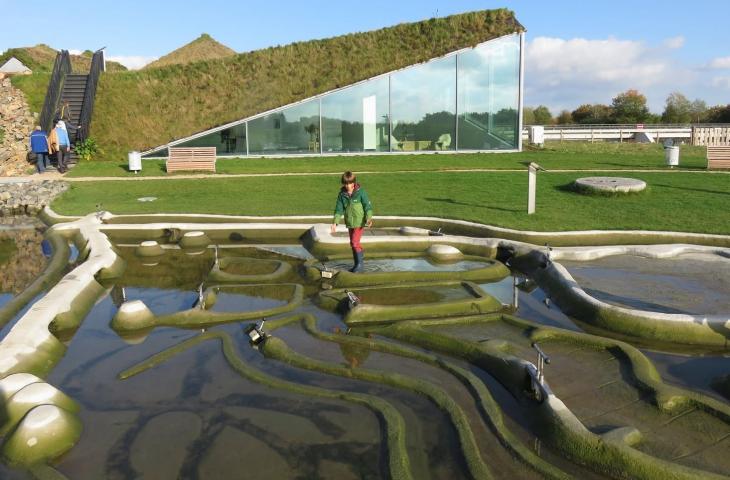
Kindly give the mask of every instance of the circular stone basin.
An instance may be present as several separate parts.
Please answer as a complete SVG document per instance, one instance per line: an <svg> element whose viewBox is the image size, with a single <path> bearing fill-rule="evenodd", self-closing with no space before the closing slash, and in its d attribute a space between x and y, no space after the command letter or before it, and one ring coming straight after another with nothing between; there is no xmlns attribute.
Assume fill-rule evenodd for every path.
<svg viewBox="0 0 730 480"><path fill-rule="evenodd" d="M594 192L626 193L643 191L646 187L646 182L637 179L620 177L585 177L577 179L574 183L578 190L589 193Z"/></svg>

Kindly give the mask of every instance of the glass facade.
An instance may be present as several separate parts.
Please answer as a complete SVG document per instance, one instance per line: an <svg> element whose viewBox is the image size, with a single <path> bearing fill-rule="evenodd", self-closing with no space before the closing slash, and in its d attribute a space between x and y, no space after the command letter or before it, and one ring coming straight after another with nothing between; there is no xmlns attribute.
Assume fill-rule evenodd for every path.
<svg viewBox="0 0 730 480"><path fill-rule="evenodd" d="M322 97L322 107L323 153L342 152L389 151L389 96L388 77L381 77L333 93Z"/></svg>
<svg viewBox="0 0 730 480"><path fill-rule="evenodd" d="M387 74L280 109L179 143L174 146L216 146L219 155L240 156L250 155L325 154L376 152L397 152L475 150L515 150L519 148L521 39L518 33L484 43L476 47ZM165 146L144 156L155 157L167 153Z"/></svg>
<svg viewBox="0 0 730 480"><path fill-rule="evenodd" d="M458 55L458 70L457 74L458 92L458 144L460 149L489 150L516 149L518 145L519 76L520 60L519 56L520 44L518 35L498 39Z"/></svg>
<svg viewBox="0 0 730 480"><path fill-rule="evenodd" d="M392 151L452 150L456 148L456 71L456 56L451 56L399 71L391 75L391 108L393 136L391 140Z"/></svg>
<svg viewBox="0 0 730 480"><path fill-rule="evenodd" d="M247 152L246 147L246 124L240 124L235 126L193 139L184 142L177 145L179 147L205 147L216 146L218 155L246 155Z"/></svg>
<svg viewBox="0 0 730 480"><path fill-rule="evenodd" d="M313 99L252 120L248 122L249 148L249 155L276 155L314 153L320 153L320 136L319 99Z"/></svg>

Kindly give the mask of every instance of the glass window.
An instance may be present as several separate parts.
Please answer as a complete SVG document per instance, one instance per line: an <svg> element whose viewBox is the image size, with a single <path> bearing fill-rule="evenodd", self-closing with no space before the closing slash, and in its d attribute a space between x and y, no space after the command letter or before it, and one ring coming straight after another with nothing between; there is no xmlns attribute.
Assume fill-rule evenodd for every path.
<svg viewBox="0 0 730 480"><path fill-rule="evenodd" d="M393 151L448 150L456 149L455 133L456 81L456 57L452 56L447 58L436 60L392 74L391 79L392 136L391 145Z"/></svg>
<svg viewBox="0 0 730 480"><path fill-rule="evenodd" d="M319 100L314 99L255 119L248 122L249 146L249 154L254 155L268 155L310 153L320 153L319 110Z"/></svg>
<svg viewBox="0 0 730 480"><path fill-rule="evenodd" d="M168 150L169 149L166 148L159 150L142 156L142 158L158 158L167 157L168 155Z"/></svg>
<svg viewBox="0 0 730 480"><path fill-rule="evenodd" d="M388 86L388 77L382 77L328 95L322 98L323 152L389 151Z"/></svg>
<svg viewBox="0 0 730 480"><path fill-rule="evenodd" d="M178 147L216 147L218 155L246 155L246 128L244 123L222 130L211 133L176 145Z"/></svg>
<svg viewBox="0 0 730 480"><path fill-rule="evenodd" d="M494 150L518 148L519 62L519 35L512 35L491 41L472 50L458 55L458 102L459 122L458 149Z"/></svg>

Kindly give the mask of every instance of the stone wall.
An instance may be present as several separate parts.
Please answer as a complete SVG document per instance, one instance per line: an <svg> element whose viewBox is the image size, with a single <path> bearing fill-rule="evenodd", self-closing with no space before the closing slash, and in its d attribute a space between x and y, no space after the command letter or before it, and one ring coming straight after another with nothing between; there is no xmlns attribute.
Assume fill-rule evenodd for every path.
<svg viewBox="0 0 730 480"><path fill-rule="evenodd" d="M0 220L0 242L13 242L15 246L11 256L6 262L0 263L0 293L10 293L17 294L27 287L45 268L47 260L42 253L41 249L44 227L42 223L32 218L24 217L13 217Z"/></svg>
<svg viewBox="0 0 730 480"><path fill-rule="evenodd" d="M27 162L27 153L29 149L29 136L34 127L35 119L29 108L24 93L11 85L10 77L0 78L0 128L3 132L2 139L0 143L0 176L11 176L24 175L33 171L33 166Z"/></svg>
<svg viewBox="0 0 730 480"><path fill-rule="evenodd" d="M19 182L15 181L8 183L0 183L0 217L5 217L15 215L34 215L38 213L56 197L68 188L68 183L59 181L45 180L43 181L27 181Z"/></svg>

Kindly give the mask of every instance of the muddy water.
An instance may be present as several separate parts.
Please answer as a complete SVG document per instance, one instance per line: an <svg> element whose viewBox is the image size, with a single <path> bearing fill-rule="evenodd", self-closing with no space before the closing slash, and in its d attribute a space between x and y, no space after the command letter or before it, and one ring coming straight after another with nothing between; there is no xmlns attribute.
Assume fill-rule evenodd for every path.
<svg viewBox="0 0 730 480"><path fill-rule="evenodd" d="M712 254L687 254L669 259L654 259L636 256L624 255L614 256L588 262L561 262L587 293L601 300L611 304L667 313L706 314L727 314L730 310L730 258Z"/></svg>
<svg viewBox="0 0 730 480"><path fill-rule="evenodd" d="M123 301L142 300L157 316L190 309L198 302L198 291L215 259L212 250L193 258L175 250L167 251L156 266L146 267L134 257L132 248L121 248L129 265L123 278L109 286L111 293L94 306L69 344L68 351L47 380L81 403L80 417L85 427L81 441L53 467L72 479L195 478L291 478L387 478L387 452L383 446L383 423L371 410L351 402L299 394L247 380L229 366L217 338L204 341L127 380L120 380L118 374L147 358L199 335L201 331L159 327L127 343L108 327L110 321ZM304 370L265 358L248 344L240 323L213 328L232 337L236 353L245 363L274 378L332 390L365 393L385 400L400 412L406 424L407 448L415 478L469 478L457 433L448 414L421 394L381 384ZM432 383L446 392L467 416L481 453L497 478L538 478L534 472L513 458L485 423L470 392L452 376L441 369L393 355L317 340L296 323L278 329L274 335L285 341L294 352L334 365L392 373ZM487 373L452 358L448 360L470 369L484 381L504 412L507 425L534 452L578 478L603 478L567 461L540 443L530 420L531 406L511 395ZM713 379L729 371L725 355L648 353L666 381L708 393ZM368 303L400 305L446 301L470 296L463 288L382 288L362 291L371 296ZM539 287L519 291L516 315L545 325L573 330L585 329L551 304ZM256 311L283 305L283 288L273 287L269 294L219 285L214 311ZM476 341L500 337L514 343L514 353L534 361L534 354L524 333L497 321L486 326L454 327L442 331ZM484 262L463 262L445 265L410 259L365 260L373 271L440 270L462 271L484 266ZM316 317L318 328L327 332L346 332L340 315L321 310L310 302L318 287L309 284L305 302L292 313L310 313ZM610 266L582 266L586 278L623 301L635 301L638 296L622 298L631 291L611 290L597 283L608 279L620 285ZM299 245L260 248L253 257L289 261L296 268L305 257ZM637 282L669 276L676 289L696 282L712 290L699 271L686 279L676 274L660 274L646 266L634 277ZM513 278L479 286L508 306L513 302ZM559 378L572 379L570 355L556 349L555 355L563 354ZM28 478L25 474L0 466L0 478ZM663 442L647 446L651 452L667 453ZM252 251L227 249L224 255L247 255ZM305 283L295 272L285 281ZM718 294L712 292L708 298L722 308ZM631 260L620 266L629 272ZM689 308L679 302L670 308Z"/></svg>

